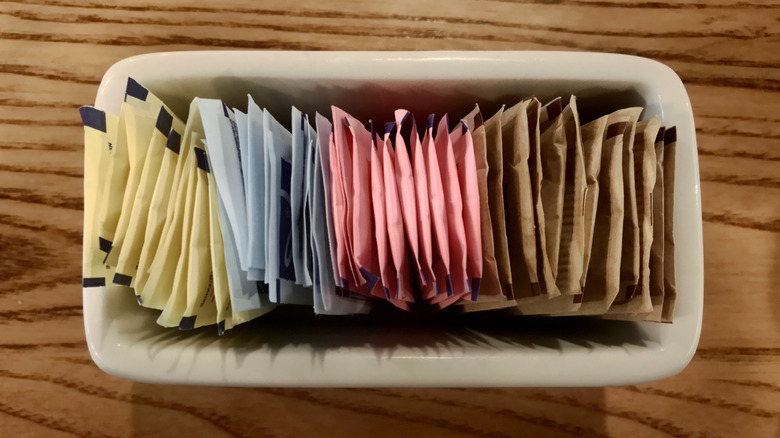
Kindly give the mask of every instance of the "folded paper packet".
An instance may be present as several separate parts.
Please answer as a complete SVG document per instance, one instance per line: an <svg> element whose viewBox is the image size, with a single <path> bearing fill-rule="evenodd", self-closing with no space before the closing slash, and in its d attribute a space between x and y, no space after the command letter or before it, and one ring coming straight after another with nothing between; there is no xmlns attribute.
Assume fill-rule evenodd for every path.
<svg viewBox="0 0 780 438"><path fill-rule="evenodd" d="M371 312L383 301L404 310L426 313L451 306L457 313L508 308L512 314L599 315L612 319L672 322L675 298L673 216L675 128L664 129L657 118L639 121L640 107L620 110L581 126L576 99L555 99L543 107L531 97L484 120L478 106L454 127L445 114L435 128L432 114L421 134L410 111L398 110L380 133L337 107L330 108L335 124L318 114L313 127L308 116L292 107L289 130L248 97L246 113L215 99L193 99L186 124L144 87L131 79L119 117L88 107L80 108L85 135L85 222L84 287L118 284L134 289L140 305L161 310L157 323L182 330L215 325L219 333L273 310L274 303L311 305L318 314L345 315Z"/></svg>
<svg viewBox="0 0 780 438"><path fill-rule="evenodd" d="M266 258L266 191L265 159L267 155L264 139L263 111L254 101L251 96L248 96L246 123L247 123L247 143L246 148L242 147L242 165L246 168L243 172L246 197L248 233L248 265L250 269L248 276L250 280L260 281L265 278Z"/></svg>
<svg viewBox="0 0 780 438"><path fill-rule="evenodd" d="M161 106L139 178L136 192L128 222L124 235L119 235L115 242L114 248L109 256L109 265L112 254L117 253L116 272L112 283L125 286L133 286L142 249L143 237L147 228L150 207L158 177L163 172L162 167L169 143L177 143L179 139L179 133L183 132L184 124L178 117L169 113L167 109ZM169 160L166 164L171 165Z"/></svg>
<svg viewBox="0 0 780 438"><path fill-rule="evenodd" d="M403 302L415 302L412 285L409 259L408 254L408 243L402 213L396 173L396 152L390 140L390 134L394 128L394 121L392 125L388 124L385 128L382 163L383 167L383 177L385 200L385 210L390 252L396 272L396 291L390 290L391 299Z"/></svg>
<svg viewBox="0 0 780 438"><path fill-rule="evenodd" d="M194 131L189 137L191 143L182 146L179 159L184 159L176 190L177 196L173 199L175 205L172 209L170 219L166 219L167 233L164 228L161 242L149 266L147 280L139 295L139 301L143 306L158 309L163 309L170 298L168 294L174 294L175 272L184 268L179 268L179 260L181 256L181 250L187 248L185 224L189 213L186 209L194 192L190 190L194 185L194 168L195 158L191 151L195 148L202 136ZM182 281L181 277L178 281Z"/></svg>
<svg viewBox="0 0 780 438"><path fill-rule="evenodd" d="M316 170L321 177L315 179L315 198L320 200L315 204L322 207L314 209L315 217L312 222L315 227L315 232L323 246L318 253L319 273L322 280L322 294L323 308L320 313L338 314L367 313L373 307L369 301L360 299L341 287L338 267L336 263L337 257L337 251L336 244L337 234L335 229L331 187L332 181L331 166L330 162L331 154L332 124L323 116L317 113L316 117L318 158ZM330 268L330 276L325 271Z"/></svg>
<svg viewBox="0 0 780 438"><path fill-rule="evenodd" d="M582 290L580 283L583 270L584 234L584 203L587 189L585 175L582 140L576 99L572 96L566 106L550 125L542 138L542 147L547 140L553 143L552 147L546 147L564 155L555 154L556 159L563 158L563 187L560 224L560 231L555 274L555 287L560 294L557 298L547 294L548 299L544 301L537 300L527 305L521 305L521 312L528 314L552 314L576 311L582 304ZM557 165L553 171L561 170ZM555 208L559 208L556 200Z"/></svg>
<svg viewBox="0 0 780 438"><path fill-rule="evenodd" d="M83 287L98 287L106 285L106 270L102 262L103 258L100 254L103 250L100 244L97 214L100 209L99 203L102 201L100 188L104 186L107 174L100 169L104 169L115 140L118 118L92 107L84 106L79 109L84 129L85 156L84 173L84 199L83 270Z"/></svg>
<svg viewBox="0 0 780 438"><path fill-rule="evenodd" d="M148 113L148 106L146 102L149 92L132 79L128 79L124 102L122 104L116 131L116 137L111 139L112 146L109 151L105 164L106 174L100 195L99 209L97 213L99 240L101 249L108 255L110 253L123 203L123 198L128 178L130 163L126 132L126 119L137 113L143 114Z"/></svg>
<svg viewBox="0 0 780 438"><path fill-rule="evenodd" d="M448 229L444 192L433 133L434 117L432 113L427 119L426 129L422 143L423 159L426 165L429 199L429 209L431 216L432 256L432 267L435 278L435 295L425 298L430 301L443 294L447 295L452 286Z"/></svg>
<svg viewBox="0 0 780 438"><path fill-rule="evenodd" d="M439 308L444 308L460 299L471 295L472 289L468 281L467 268L467 245L465 228L463 216L463 202L460 190L452 140L449 128L449 118L446 114L440 120L434 140L434 146L442 183L444 207L446 218L450 260L450 280L447 284L446 294L441 294L429 301Z"/></svg>
<svg viewBox="0 0 780 438"><path fill-rule="evenodd" d="M295 231L292 221L291 187L292 181L292 134L270 115L267 109L264 113L264 143L269 149L271 180L269 193L271 198L268 222L270 240L267 254L269 262L266 269L271 271L270 281L265 282L270 286L270 297L272 302L277 303L312 305L313 299L310 291L296 283L295 258L293 252L293 235Z"/></svg>
<svg viewBox="0 0 780 438"><path fill-rule="evenodd" d="M180 179L184 164L186 160L193 131L199 135L202 130L202 124L197 106L197 99L190 104L188 117L182 133L174 129L169 134L150 204L146 227L143 240L134 282L137 299L142 300L141 296L146 287L149 276L149 269L161 245L170 229L176 203Z"/></svg>
<svg viewBox="0 0 780 438"><path fill-rule="evenodd" d="M420 260L420 238L418 230L416 185L409 155L410 146L418 142L416 123L413 117L409 118L410 112L402 109L394 111L395 131L393 146L393 155L395 167L395 176L399 200L401 207L401 216L403 220L405 233L412 260L411 267L414 271L413 276L417 278L416 284L423 288L427 283ZM401 132L406 130L406 126L410 126L408 134L409 146L405 140L405 135ZM409 119L409 124L405 123Z"/></svg>
<svg viewBox="0 0 780 438"><path fill-rule="evenodd" d="M531 144L537 142L536 125L532 129L529 122L536 118L528 115L538 113L538 101L534 99L527 99L502 112L501 121L503 161L504 170L507 237L512 274L514 297L518 303L533 301L543 298L540 283L538 265L545 262L537 260L535 226L533 214L532 189L528 161L530 155Z"/></svg>
<svg viewBox="0 0 780 438"><path fill-rule="evenodd" d="M674 195L675 173L676 147L677 137L676 128L672 127L666 130L664 134L663 171L664 181L664 294L661 322L672 322L676 299L676 291L674 221Z"/></svg>
<svg viewBox="0 0 780 438"><path fill-rule="evenodd" d="M606 313L613 314L636 313L642 311L648 311L649 302L644 303L640 300L632 301L639 287L641 260L640 221L638 210L635 160L633 148L638 118L632 118L624 130L622 149L623 162L624 214L624 218L620 270L620 288L617 296Z"/></svg>
<svg viewBox="0 0 780 438"><path fill-rule="evenodd" d="M249 153L249 119L248 114L234 108L231 111L234 116L237 136L238 140L237 145L238 157L240 165L243 184L243 194L246 201L247 231L246 229L247 246L246 267L248 279L255 281L261 281L264 277L264 268L259 267L257 259L253 260L250 254L252 248L249 242L252 241L253 226L250 222L249 189L249 178L250 166L248 157ZM256 237L256 231L254 231Z"/></svg>
<svg viewBox="0 0 780 438"><path fill-rule="evenodd" d="M293 265L295 270L296 284L307 286L312 286L311 274L308 268L306 251L311 248L306 244L309 236L308 230L305 230L304 219L305 214L306 162L309 138L309 128L307 119L297 108L293 107L291 116L292 148L292 166L290 196L292 215L291 221L292 225L292 243Z"/></svg>
<svg viewBox="0 0 780 438"><path fill-rule="evenodd" d="M488 169L488 176L487 183L491 223L493 232L495 256L499 280L502 292L507 300L514 301L512 274L507 236L506 220L503 184L504 178L503 151L501 122L504 106L497 113L485 122L486 146L486 160Z"/></svg>
<svg viewBox="0 0 780 438"><path fill-rule="evenodd" d="M473 145L475 158L476 175L479 195L480 234L482 254L482 278L480 292L476 303L464 300L460 302L462 311L467 312L507 308L516 306L516 302L508 299L504 294L498 275L498 269L495 256L494 240L488 191L488 176L489 170L487 160L487 142L484 122L478 105L473 111L463 118L463 121L472 132Z"/></svg>
<svg viewBox="0 0 780 438"><path fill-rule="evenodd" d="M348 115L344 118L348 124L352 142L352 185L353 191L350 195L354 207L350 225L353 231L352 251L359 273L364 283L358 287L358 291L367 296L384 296L380 280L380 268L377 252L377 243L373 232L374 226L374 220L371 189L372 185L371 166L371 154L373 147L372 133L365 128L360 121Z"/></svg>
<svg viewBox="0 0 780 438"><path fill-rule="evenodd" d="M607 311L618 294L620 286L620 265L625 207L624 199L623 154L624 135L631 129L631 124L640 114L642 108L630 108L614 112L607 117L603 134L600 168L598 180L598 200L593 200L596 204L590 257L581 307L577 314L602 314Z"/></svg>

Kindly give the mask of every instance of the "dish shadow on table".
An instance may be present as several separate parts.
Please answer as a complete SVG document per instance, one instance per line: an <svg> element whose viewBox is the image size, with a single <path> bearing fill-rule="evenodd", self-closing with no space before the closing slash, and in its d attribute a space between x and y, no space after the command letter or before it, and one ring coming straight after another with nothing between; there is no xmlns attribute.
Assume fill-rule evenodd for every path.
<svg viewBox="0 0 780 438"><path fill-rule="evenodd" d="M227 355L233 356L240 367L248 355L263 350L269 351L272 361L284 348L301 347L310 349L312 366L322 366L329 352L346 348L364 348L376 357L377 362L389 359L400 350L426 357L441 357L457 355L468 349L475 349L484 354L506 348L536 350L541 349L562 351L566 348L584 348L590 350L600 347L614 347L645 346L652 341L639 326L632 322L612 321L589 317L565 317L557 318L508 316L499 311L469 314L413 315L390 311L370 316L316 316L309 307L283 306L258 319L236 327L222 336L217 336L214 325L186 332L153 326L156 312L138 309L142 313L149 313L143 332L128 329L127 336L132 331L138 342L148 346L150 356L172 347L192 349L197 353L206 349L218 348L224 360ZM175 361L170 367L174 368L179 365Z"/></svg>

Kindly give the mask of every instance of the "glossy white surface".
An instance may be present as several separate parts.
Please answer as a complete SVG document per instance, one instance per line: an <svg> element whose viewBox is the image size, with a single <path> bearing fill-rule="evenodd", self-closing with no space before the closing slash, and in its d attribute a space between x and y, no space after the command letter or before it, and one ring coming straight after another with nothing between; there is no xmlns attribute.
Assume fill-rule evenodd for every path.
<svg viewBox="0 0 780 438"><path fill-rule="evenodd" d="M595 386L632 384L666 378L680 372L693 356L700 334L703 298L703 261L699 174L693 117L688 96L678 76L668 67L647 59L619 55L555 52L282 52L225 51L148 54L124 60L109 68L99 88L95 106L118 114L128 75L145 85L184 118L191 97L220 97L229 105L244 109L247 92L284 122L292 103L305 112L328 112L329 104L337 104L363 119L390 120L394 108L404 106L420 117L445 108L460 111L452 117L464 116L477 101L486 113L532 94L544 101L554 96L576 93L583 118L633 104L646 106L643 119L658 115L666 126L678 126L675 201L675 225L678 298L674 324L632 323L581 318L511 319L477 315L460 324L445 320L433 323L372 321L352 318L316 317L300 309L281 309L220 337L211 329L180 332L155 326L156 312L138 306L131 291L117 286L83 290L85 328L89 349L96 364L110 374L139 381L162 383L262 386Z"/></svg>

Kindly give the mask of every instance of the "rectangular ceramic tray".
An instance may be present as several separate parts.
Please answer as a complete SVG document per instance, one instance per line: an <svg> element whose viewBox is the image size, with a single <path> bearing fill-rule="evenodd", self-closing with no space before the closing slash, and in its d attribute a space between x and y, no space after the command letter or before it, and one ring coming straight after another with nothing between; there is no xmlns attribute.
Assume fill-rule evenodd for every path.
<svg viewBox="0 0 780 438"><path fill-rule="evenodd" d="M674 214L678 295L674 324L608 321L591 318L499 318L476 315L457 321L373 321L360 318L314 316L309 309L281 309L219 337L210 329L181 332L156 326L157 311L141 308L130 291L120 287L83 289L84 317L88 347L95 363L110 374L134 380L161 383L248 386L593 386L635 384L669 377L684 369L696 350L701 326L703 293L702 229L697 150L691 105L682 82L670 68L649 59L621 55L556 52L315 52L217 51L148 54L119 61L106 72L97 94L96 107L118 114L129 75L165 101L183 120L192 97L222 98L229 106L244 108L248 92L283 122L289 122L290 104L305 112L329 114L329 105L337 104L363 120L389 120L395 108L403 107L421 115L451 111L454 118L464 115L477 103L490 115L502 104L510 104L533 94L543 102L560 95L576 94L583 121L632 104L646 107L642 119L658 115L666 126L676 125L678 133Z"/></svg>

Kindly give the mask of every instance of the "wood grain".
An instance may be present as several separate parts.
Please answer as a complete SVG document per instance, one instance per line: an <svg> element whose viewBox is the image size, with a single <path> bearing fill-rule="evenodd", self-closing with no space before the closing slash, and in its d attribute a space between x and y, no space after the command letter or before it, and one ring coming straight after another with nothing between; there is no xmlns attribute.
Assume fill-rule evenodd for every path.
<svg viewBox="0 0 780 438"><path fill-rule="evenodd" d="M85 437L166 436L250 437L347 436L625 436L778 437L780 432L780 264L780 1L742 0L568 0L342 1L190 2L38 0L0 1L0 436ZM108 376L94 366L85 347L81 309L82 133L76 107L93 102L98 83L108 66L125 57L156 51L233 48L401 50L484 49L594 50L632 54L658 59L676 70L687 86L696 119L700 155L705 246L705 318L700 347L691 365L678 376L658 383L630 387L589 389L395 390L321 390L202 388L142 385Z"/></svg>

